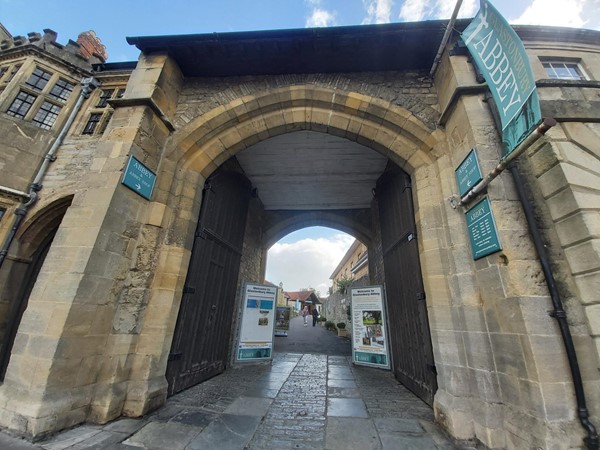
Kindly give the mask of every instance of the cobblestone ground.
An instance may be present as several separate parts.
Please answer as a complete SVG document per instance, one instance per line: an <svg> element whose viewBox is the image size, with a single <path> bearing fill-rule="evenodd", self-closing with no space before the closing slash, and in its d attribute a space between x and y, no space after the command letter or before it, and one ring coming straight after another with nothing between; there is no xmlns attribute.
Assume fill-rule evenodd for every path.
<svg viewBox="0 0 600 450"><path fill-rule="evenodd" d="M276 353L272 364L248 365L229 369L223 374L169 398L165 406L142 419L123 418L106 425L84 425L62 433L36 445L11 440L1 448L58 450L67 449L144 449L177 450L212 449L258 450L277 449L448 449L463 448L454 446L434 424L431 409L397 382L389 372L371 368L353 366L347 356L294 353Z"/></svg>

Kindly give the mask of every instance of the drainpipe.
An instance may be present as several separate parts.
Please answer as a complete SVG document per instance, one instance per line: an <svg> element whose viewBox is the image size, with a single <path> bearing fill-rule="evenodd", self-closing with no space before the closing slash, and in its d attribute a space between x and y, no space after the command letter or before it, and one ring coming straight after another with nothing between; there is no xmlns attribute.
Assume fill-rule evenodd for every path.
<svg viewBox="0 0 600 450"><path fill-rule="evenodd" d="M446 28L444 35L430 71L429 76L431 79L434 76L441 59L444 50L450 38L451 32L452 31L460 8L463 0L458 0L456 4L450 20Z"/></svg>
<svg viewBox="0 0 600 450"><path fill-rule="evenodd" d="M28 200L15 210L15 219L11 228L0 250L0 270L8 253L10 246L28 211L37 201L38 196L37 194L42 188L42 182L50 163L56 160L55 154L62 143L84 101L94 89L100 85L99 81L92 77L82 78L81 84L82 88L78 98L71 112L52 145L44 157L42 164L29 188L28 193L17 191L10 188L2 187L2 191L18 195Z"/></svg>
<svg viewBox="0 0 600 450"><path fill-rule="evenodd" d="M534 246L541 264L554 309L548 314L557 320L560 330L568 359L574 386L579 421L588 434L584 439L584 443L589 450L598 450L600 443L596 429L589 419L589 414L586 403L584 388L575 348L560 294L557 287L547 252L540 233L531 204L526 194L524 183L517 167L513 162L509 167L510 172L512 173L516 189L524 211Z"/></svg>

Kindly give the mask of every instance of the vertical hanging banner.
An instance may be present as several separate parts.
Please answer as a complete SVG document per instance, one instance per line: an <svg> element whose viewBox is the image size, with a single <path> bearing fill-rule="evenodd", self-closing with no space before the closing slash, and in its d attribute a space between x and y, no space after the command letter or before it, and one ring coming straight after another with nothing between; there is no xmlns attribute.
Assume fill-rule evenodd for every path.
<svg viewBox="0 0 600 450"><path fill-rule="evenodd" d="M277 287L247 283L244 288L243 295L243 303L240 336L236 357L237 361L268 360L272 359L274 333L275 313L275 308L277 297Z"/></svg>
<svg viewBox="0 0 600 450"><path fill-rule="evenodd" d="M533 75L525 49L521 41L513 29L488 0L480 0L480 10L471 23L462 33L462 37L475 63L485 79L496 104L502 127L501 134L505 150L505 156L509 155L535 128L542 120L538 96Z"/></svg>
<svg viewBox="0 0 600 450"><path fill-rule="evenodd" d="M383 304L383 286L370 286L351 289L351 303L353 336L352 345L353 362L360 365L371 366L390 369L388 338L387 338L386 319Z"/></svg>

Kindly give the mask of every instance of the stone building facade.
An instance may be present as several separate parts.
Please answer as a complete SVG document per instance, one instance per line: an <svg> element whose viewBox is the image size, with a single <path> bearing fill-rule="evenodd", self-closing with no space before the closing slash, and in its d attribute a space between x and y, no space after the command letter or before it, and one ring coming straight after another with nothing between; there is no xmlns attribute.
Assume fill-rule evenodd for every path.
<svg viewBox="0 0 600 450"><path fill-rule="evenodd" d="M569 364L555 319L549 316L550 297L511 175L504 172L488 189L503 251L473 261L463 211L452 208L448 199L457 193L454 170L472 147L477 149L483 172L491 170L500 158L501 144L485 94L467 55L451 51L456 37L447 45L434 78L427 76L441 37L442 22L321 29L132 39L142 52L136 64L108 64L82 56L75 43L57 45L55 32L4 39L0 46L0 146L0 241L11 242L0 270L0 300L6 358L0 394L0 425L33 437L86 421L103 423L121 415L139 416L164 404L169 383L165 376L190 262L207 180L225 164L239 174L249 169L234 158L283 135L335 146L340 139L375 153L409 176L420 273L437 378L433 407L437 421L456 439L476 439L493 448L581 448L585 432L579 422ZM538 86L543 115L559 122L518 161L568 315L592 423L600 419L600 126L600 32L529 26L516 28L527 49ZM308 225L325 225L350 232L368 247L371 283L385 284L383 232L377 189L368 208L343 208L346 190L334 208L274 210L260 190L250 198L237 284L262 281L268 247L285 234ZM120 182L130 154L158 175L150 201L140 196ZM81 78L96 78L98 86L78 104ZM239 307L239 294L231 318L230 348L235 341ZM556 68L582 73L583 79L555 79ZM29 187L44 167L40 186Z"/></svg>
<svg viewBox="0 0 600 450"><path fill-rule="evenodd" d="M368 276L368 249L364 244L357 240L355 240L332 273L330 277L332 281L332 290L335 291L339 288L337 282L344 278L355 279L359 279L365 276Z"/></svg>

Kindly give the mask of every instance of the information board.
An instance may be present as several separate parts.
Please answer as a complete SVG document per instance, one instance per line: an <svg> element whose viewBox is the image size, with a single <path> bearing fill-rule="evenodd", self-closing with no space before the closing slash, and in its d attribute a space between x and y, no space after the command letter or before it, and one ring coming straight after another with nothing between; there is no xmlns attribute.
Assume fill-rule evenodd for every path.
<svg viewBox="0 0 600 450"><path fill-rule="evenodd" d="M143 164L136 158L132 155L130 155L127 165L125 169L121 183L128 187L141 196L149 200L151 198L156 179L156 174Z"/></svg>
<svg viewBox="0 0 600 450"><path fill-rule="evenodd" d="M352 339L352 345L353 363L361 365L390 369L388 337L384 307L382 286L368 286L351 289L351 303L353 334Z"/></svg>
<svg viewBox="0 0 600 450"><path fill-rule="evenodd" d="M467 225L474 261L502 249L500 242L494 218L491 210L491 206L488 197L485 197L474 206L466 212Z"/></svg>
<svg viewBox="0 0 600 450"><path fill-rule="evenodd" d="M286 337L288 336L291 308L284 306L276 306L275 336L281 336Z"/></svg>
<svg viewBox="0 0 600 450"><path fill-rule="evenodd" d="M247 283L244 287L243 296L243 303L240 336L236 357L237 361L266 360L271 360L273 351L273 337L275 318L275 308L277 296L277 287Z"/></svg>
<svg viewBox="0 0 600 450"><path fill-rule="evenodd" d="M470 188L474 186L483 179L476 151L474 147L457 168L455 174L459 190L459 195L462 197L468 192Z"/></svg>

